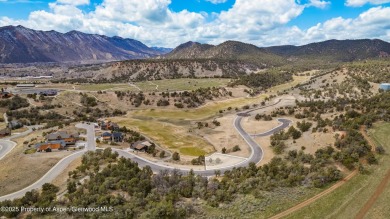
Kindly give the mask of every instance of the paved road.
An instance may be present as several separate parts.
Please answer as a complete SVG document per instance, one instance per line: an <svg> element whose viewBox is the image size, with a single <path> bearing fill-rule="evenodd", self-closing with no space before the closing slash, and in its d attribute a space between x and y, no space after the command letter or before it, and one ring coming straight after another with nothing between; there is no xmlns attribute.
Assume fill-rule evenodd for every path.
<svg viewBox="0 0 390 219"><path fill-rule="evenodd" d="M35 129L40 127L42 126L27 126L28 130L22 133L17 134L6 138L0 139L0 160L4 158L9 152L13 150L13 149L16 145L16 143L10 140L21 137L23 137L31 133L33 131L34 127Z"/></svg>
<svg viewBox="0 0 390 219"><path fill-rule="evenodd" d="M65 170L72 161L81 156L86 152L96 150L96 146L94 126L84 123L76 125L76 127L86 129L87 131L87 147L86 149L72 154L61 160L43 176L43 177L33 184L21 190L11 194L0 197L0 201L8 199L13 199L22 197L27 191L31 191L33 189L40 189L44 183L51 182L61 173ZM221 173L223 173L228 170L238 167L245 167L249 165L249 163L259 163L263 158L263 150L254 140L251 135L246 132L241 126L241 122L244 117L239 115L247 115L251 112L278 104L282 100L280 100L274 104L257 108L238 114L233 123L234 126L241 136L251 148L251 156L246 160L233 166L231 166L219 169ZM153 171L157 172L165 170L173 170L178 168L176 168L152 162L143 158L119 149L111 149L114 151L118 152L119 155L123 157L129 158L138 163L139 167L150 166ZM286 119L277 119L283 124L267 132L255 136L267 136L279 131L284 128L288 127L291 121ZM206 176L211 176L215 175L215 170L202 170L200 171L194 171L195 174ZM184 174L188 173L191 169L178 169L178 171Z"/></svg>

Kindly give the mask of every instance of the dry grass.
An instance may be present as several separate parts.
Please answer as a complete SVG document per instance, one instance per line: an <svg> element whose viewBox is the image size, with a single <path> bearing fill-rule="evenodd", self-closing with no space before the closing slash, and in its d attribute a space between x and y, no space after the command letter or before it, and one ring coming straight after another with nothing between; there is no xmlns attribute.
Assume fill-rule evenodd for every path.
<svg viewBox="0 0 390 219"><path fill-rule="evenodd" d="M153 120L143 120L133 119L129 117L125 118L111 118L112 122L117 122L120 126L124 126L134 128L140 132L147 136L160 145L171 150L180 152L183 155L192 156L196 156L208 154L214 152L214 148L207 141L188 132L188 128L181 126L177 126L170 123L166 123Z"/></svg>

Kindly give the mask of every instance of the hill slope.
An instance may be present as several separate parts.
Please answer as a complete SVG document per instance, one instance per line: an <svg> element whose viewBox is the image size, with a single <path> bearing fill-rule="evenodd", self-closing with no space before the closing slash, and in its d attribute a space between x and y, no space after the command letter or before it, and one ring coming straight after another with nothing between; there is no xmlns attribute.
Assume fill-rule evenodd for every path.
<svg viewBox="0 0 390 219"><path fill-rule="evenodd" d="M375 40L363 39L361 40L331 40L300 46L290 46L292 45L270 47L266 48L266 50L275 54L286 57L291 58L300 58L310 60L319 60L335 62L347 62L351 61L369 59L374 58L385 57L389 56L390 52L390 43L380 40Z"/></svg>
<svg viewBox="0 0 390 219"><path fill-rule="evenodd" d="M119 37L110 37L99 35L87 34L76 31L72 31L64 34L54 31L37 31L20 26L8 26L0 28L0 63L21 63L44 62L96 62L133 59L148 58L163 54L165 53L159 49L150 48L138 41L131 39L126 39Z"/></svg>
<svg viewBox="0 0 390 219"><path fill-rule="evenodd" d="M250 64L256 64L259 68L282 65L284 63L285 59L266 50L262 48L256 47L255 45L234 41L228 41L216 46L206 44L202 44L194 42L188 42L181 45L174 49L172 52L165 55L161 58L170 59L209 59L228 60L232 60L239 61Z"/></svg>

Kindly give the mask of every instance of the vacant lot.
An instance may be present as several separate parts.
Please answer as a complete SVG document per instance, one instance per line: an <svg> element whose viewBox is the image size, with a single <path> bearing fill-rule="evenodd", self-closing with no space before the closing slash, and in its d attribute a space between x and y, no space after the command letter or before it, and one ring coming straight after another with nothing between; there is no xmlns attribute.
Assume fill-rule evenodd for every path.
<svg viewBox="0 0 390 219"><path fill-rule="evenodd" d="M375 125L373 129L370 132L378 142L382 144L387 152L388 153L379 157L379 165L368 167L370 174L359 174L353 178L344 185L333 192L322 198L310 205L296 212L288 217L289 218L354 218L359 211L372 195L390 168L390 143L390 137L388 134L390 131L390 123L381 123ZM387 190L379 197L374 206L366 216L366 218L390 218L390 211L388 207L389 195L389 186L387 186Z"/></svg>
<svg viewBox="0 0 390 219"><path fill-rule="evenodd" d="M120 126L124 126L134 128L140 132L147 136L160 145L171 150L176 151L183 155L192 156L196 156L208 154L214 152L213 146L203 139L191 134L186 126L181 126L175 125L171 123L166 123L158 121L151 119L139 120L128 117L126 118L114 118L110 119L114 122L117 122Z"/></svg>

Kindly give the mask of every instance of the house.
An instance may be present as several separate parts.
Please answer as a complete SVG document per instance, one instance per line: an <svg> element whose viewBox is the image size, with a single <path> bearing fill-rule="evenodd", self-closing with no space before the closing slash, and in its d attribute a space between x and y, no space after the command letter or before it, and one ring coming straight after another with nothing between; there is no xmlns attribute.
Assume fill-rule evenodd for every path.
<svg viewBox="0 0 390 219"><path fill-rule="evenodd" d="M1 130L0 131L0 137L3 137L11 135L11 129L10 128L6 128Z"/></svg>
<svg viewBox="0 0 390 219"><path fill-rule="evenodd" d="M53 150L61 150L65 148L66 144L67 143L63 140L58 140L60 141L55 141L40 143L36 144L35 147L36 148L38 152L46 151L47 152L51 152Z"/></svg>
<svg viewBox="0 0 390 219"><path fill-rule="evenodd" d="M57 90L50 89L48 90L42 91L38 94L45 96L56 96L58 94Z"/></svg>
<svg viewBox="0 0 390 219"><path fill-rule="evenodd" d="M47 141L51 142L56 141L63 140L66 144L67 145L74 145L79 138L79 134L77 133L70 134L64 131L57 131L59 132L52 133L47 135L46 137Z"/></svg>
<svg viewBox="0 0 390 219"><path fill-rule="evenodd" d="M112 141L117 142L122 142L124 137L122 133L120 132L114 132L112 135Z"/></svg>
<svg viewBox="0 0 390 219"><path fill-rule="evenodd" d="M112 134L108 132L104 132L101 136L102 141L111 141L112 139Z"/></svg>
<svg viewBox="0 0 390 219"><path fill-rule="evenodd" d="M8 123L8 128L12 129L12 130L21 128L23 127L23 123L20 123L22 122L15 120L13 120Z"/></svg>
<svg viewBox="0 0 390 219"><path fill-rule="evenodd" d="M109 130L118 131L119 129L119 125L115 123L110 122L112 121L104 122L106 121L101 121L100 124L101 130Z"/></svg>
<svg viewBox="0 0 390 219"><path fill-rule="evenodd" d="M138 151L144 151L144 152L148 150L148 149L152 144L148 141L138 141L136 142L132 144L131 144L130 148L135 150Z"/></svg>
<svg viewBox="0 0 390 219"><path fill-rule="evenodd" d="M0 98L4 99L9 98L13 95L12 94L8 92L4 91L0 93Z"/></svg>

